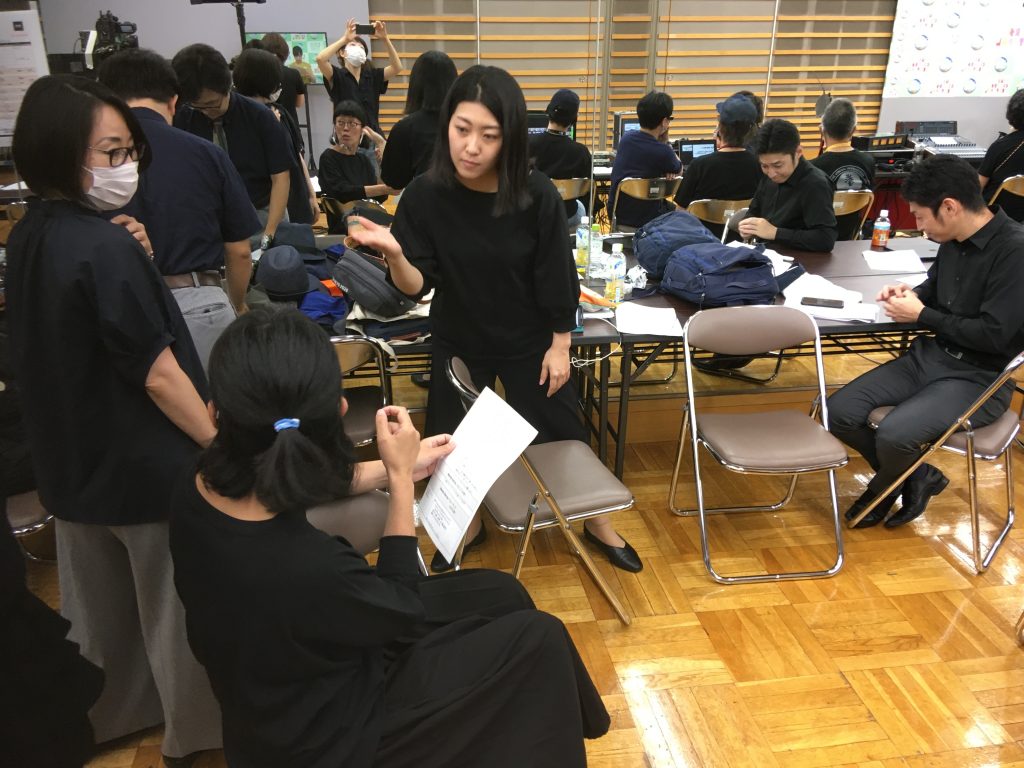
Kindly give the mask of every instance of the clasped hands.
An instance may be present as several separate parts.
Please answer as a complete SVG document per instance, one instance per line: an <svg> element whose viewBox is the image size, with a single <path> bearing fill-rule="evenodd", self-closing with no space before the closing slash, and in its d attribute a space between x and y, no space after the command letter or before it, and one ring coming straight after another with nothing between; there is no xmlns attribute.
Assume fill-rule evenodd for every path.
<svg viewBox="0 0 1024 768"><path fill-rule="evenodd" d="M778 228L766 219L758 217L752 217L741 220L738 225L738 231L744 240L757 237L759 240L770 241L776 240Z"/></svg>
<svg viewBox="0 0 1024 768"><path fill-rule="evenodd" d="M883 309L888 317L896 322L916 322L924 306L912 288L905 284L885 285L877 296L876 301L883 303Z"/></svg>

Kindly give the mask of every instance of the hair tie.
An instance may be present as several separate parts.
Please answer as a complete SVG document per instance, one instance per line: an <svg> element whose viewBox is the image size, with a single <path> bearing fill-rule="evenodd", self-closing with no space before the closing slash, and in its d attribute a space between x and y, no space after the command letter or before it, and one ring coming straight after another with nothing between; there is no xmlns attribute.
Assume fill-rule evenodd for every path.
<svg viewBox="0 0 1024 768"><path fill-rule="evenodd" d="M278 420L274 424L274 428L276 432L280 432L284 430L293 429L298 429L300 425L300 420L296 418L283 418Z"/></svg>

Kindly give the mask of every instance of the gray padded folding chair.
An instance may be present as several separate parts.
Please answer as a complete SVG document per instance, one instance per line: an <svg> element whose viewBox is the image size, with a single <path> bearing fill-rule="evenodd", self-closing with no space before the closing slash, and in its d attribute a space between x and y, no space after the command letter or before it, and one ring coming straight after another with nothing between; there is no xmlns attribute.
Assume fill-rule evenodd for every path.
<svg viewBox="0 0 1024 768"><path fill-rule="evenodd" d="M1020 413L1011 407L994 422L984 427L974 428L970 419L978 409L1013 376L1024 362L1024 350L1012 359L992 383L939 438L930 445L923 455L857 516L848 523L852 527L875 508L879 500L886 497L935 452L941 449L966 457L972 532L972 553L975 570L979 574L987 570L992 560L1013 525L1015 516L1012 470L1012 445L1020 429ZM1005 470L1004 474L1007 510L1005 523L985 554L981 549L976 466L977 460L994 462L1005 456ZM894 408L887 406L874 409L868 416L869 424L875 429Z"/></svg>
<svg viewBox="0 0 1024 768"><path fill-rule="evenodd" d="M376 365L379 384L352 386L345 385L344 394L349 407L344 419L346 433L357 448L374 443L376 435L375 415L377 411L391 400L385 359L387 355L380 343L373 338L360 336L331 337L343 376L373 361Z"/></svg>
<svg viewBox="0 0 1024 768"><path fill-rule="evenodd" d="M797 309L776 305L729 307L701 311L691 317L684 329L687 399L680 434L680 441L669 493L669 506L673 513L683 516L698 515L704 564L714 581L725 584L831 577L842 568L844 556L834 471L849 461L845 447L829 433L821 348L817 325L810 316ZM724 576L713 568L708 540L706 515L710 513L779 510L791 500L799 475L814 472L827 472L836 554L831 566L817 571L793 571ZM758 413L699 413L691 347L727 355L755 355L801 345L810 341L814 342L818 398L809 415L788 409ZM745 474L792 475L785 497L777 503L757 506L706 508L699 462L701 445L727 470ZM688 428L696 490L697 509L676 508L675 499ZM820 422L814 419L820 405Z"/></svg>
<svg viewBox="0 0 1024 768"><path fill-rule="evenodd" d="M610 604L622 623L629 626L631 619L596 567L588 552L572 528L570 523L631 508L634 502L632 494L596 456L588 445L575 439L529 446L499 478L485 496L484 503L499 529L504 532L520 534L512 575L518 578L532 534L536 530L557 526L565 538L571 551L579 557L591 578ZM446 367L449 377L468 409L479 394L468 369L460 358L452 357ZM457 567L461 562L463 542L453 560Z"/></svg>

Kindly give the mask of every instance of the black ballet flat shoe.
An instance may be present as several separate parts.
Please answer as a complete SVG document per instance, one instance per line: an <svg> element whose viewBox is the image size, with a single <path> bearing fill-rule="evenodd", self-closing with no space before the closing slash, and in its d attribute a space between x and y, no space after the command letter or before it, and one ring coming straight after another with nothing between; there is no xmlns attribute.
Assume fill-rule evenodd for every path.
<svg viewBox="0 0 1024 768"><path fill-rule="evenodd" d="M436 551L431 561L430 570L435 573L442 573L450 570L454 567L450 562L446 560L440 551ZM465 544L463 552L463 557L473 549L478 547L483 544L486 539L487 535L485 526L481 522L481 528L477 535L470 541Z"/></svg>
<svg viewBox="0 0 1024 768"><path fill-rule="evenodd" d="M181 757L170 757L162 754L162 760L164 768L192 768L202 753L200 750Z"/></svg>
<svg viewBox="0 0 1024 768"><path fill-rule="evenodd" d="M862 529L875 526L884 519L901 493L902 485L884 499L862 520L853 527L857 529ZM847 521L852 520L864 510L873 498L873 492L867 491L853 503L844 516Z"/></svg>
<svg viewBox="0 0 1024 768"><path fill-rule="evenodd" d="M925 510L931 498L944 490L948 484L948 479L939 469L927 464L917 469L907 480L904 485L903 504L900 510L885 522L885 528L894 528L905 524L919 517Z"/></svg>
<svg viewBox="0 0 1024 768"><path fill-rule="evenodd" d="M634 548L624 540L624 547L615 547L604 543L584 525L584 537L604 554L612 565L628 572L637 573L643 569L643 564Z"/></svg>

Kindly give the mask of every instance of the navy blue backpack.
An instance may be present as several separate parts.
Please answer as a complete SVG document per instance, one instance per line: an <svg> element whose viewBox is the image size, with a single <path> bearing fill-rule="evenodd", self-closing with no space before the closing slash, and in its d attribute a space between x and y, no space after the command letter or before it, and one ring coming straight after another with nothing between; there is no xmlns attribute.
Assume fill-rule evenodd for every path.
<svg viewBox="0 0 1024 768"><path fill-rule="evenodd" d="M748 304L771 304L780 290L769 259L763 254L764 246L748 247L729 247L717 242L711 243L699 243L682 247L673 252L667 261L659 288L661 292L670 293L704 308Z"/></svg>
<svg viewBox="0 0 1024 768"><path fill-rule="evenodd" d="M661 215L638 228L634 236L634 251L639 264L646 270L651 278L660 279L665 270L665 266L671 254L681 247L698 243L718 243L719 239L712 234L696 217L686 211L676 210Z"/></svg>

